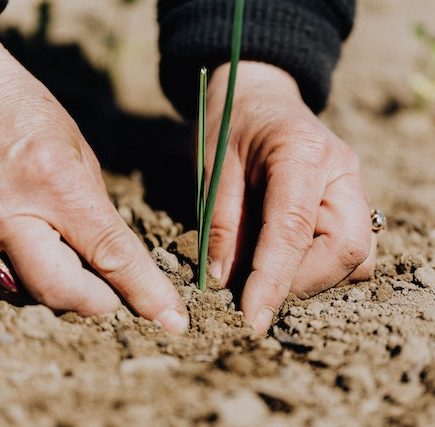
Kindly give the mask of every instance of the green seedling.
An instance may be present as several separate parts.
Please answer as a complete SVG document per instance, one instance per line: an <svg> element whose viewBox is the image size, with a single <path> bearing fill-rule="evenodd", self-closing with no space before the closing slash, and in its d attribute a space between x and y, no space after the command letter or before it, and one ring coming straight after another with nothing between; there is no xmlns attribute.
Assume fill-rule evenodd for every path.
<svg viewBox="0 0 435 427"><path fill-rule="evenodd" d="M202 68L200 79L200 86L198 122L198 161L197 165L198 177L197 206L198 228L198 248L199 260L198 283L199 289L203 291L206 289L208 248L212 217L221 175L226 153L230 134L230 124L237 71L240 56L243 28L244 0L235 0L235 8L233 26L231 54L231 64L224 110L222 118L215 157L208 192L206 192L205 185L205 150L206 128L205 124L206 120L206 109L205 104L206 100L207 84L206 72Z"/></svg>
<svg viewBox="0 0 435 427"><path fill-rule="evenodd" d="M202 67L200 74L200 84L198 106L199 104L198 119L198 131L197 162L197 213L198 235L198 255L201 251L202 230L206 203L205 172L205 162L206 140L206 109L207 87L207 69Z"/></svg>

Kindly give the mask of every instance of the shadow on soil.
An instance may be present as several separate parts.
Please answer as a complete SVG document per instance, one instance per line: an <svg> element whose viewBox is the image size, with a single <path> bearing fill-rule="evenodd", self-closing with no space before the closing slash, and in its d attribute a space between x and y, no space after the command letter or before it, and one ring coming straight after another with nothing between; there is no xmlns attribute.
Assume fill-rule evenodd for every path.
<svg viewBox="0 0 435 427"><path fill-rule="evenodd" d="M145 117L124 112L117 106L110 77L104 72L95 68L86 58L77 44L52 45L47 41L46 34L49 23L48 13L41 7L37 28L31 36L24 36L15 28L8 28L0 32L0 40L9 51L35 76L45 84L77 122L88 143L92 146L104 168L115 173L128 174L135 170L142 171L146 192L146 200L155 209L167 211L171 217L190 228L194 226L194 176L189 146L192 132L189 127L164 117Z"/></svg>

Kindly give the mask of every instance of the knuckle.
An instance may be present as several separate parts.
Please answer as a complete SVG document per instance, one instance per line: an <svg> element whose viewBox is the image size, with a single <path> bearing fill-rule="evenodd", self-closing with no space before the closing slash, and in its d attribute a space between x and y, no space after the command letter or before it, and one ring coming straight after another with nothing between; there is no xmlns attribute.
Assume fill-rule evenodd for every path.
<svg viewBox="0 0 435 427"><path fill-rule="evenodd" d="M363 240L346 240L341 246L339 253L339 260L340 264L347 270L354 270L366 261L369 255L370 249L370 245Z"/></svg>
<svg viewBox="0 0 435 427"><path fill-rule="evenodd" d="M312 170L316 171L319 167L329 155L331 147L328 139L324 137L305 132L298 132L288 136L283 136L275 140L279 141L273 145L268 152L266 158L266 167L269 170L279 165L283 165L286 167L290 165L294 168L299 167L301 171Z"/></svg>
<svg viewBox="0 0 435 427"><path fill-rule="evenodd" d="M311 156L318 158L323 158L327 156L330 152L332 144L331 145L332 139L329 133L325 131L325 129L317 124L313 126L311 122L310 123L300 127L293 135L293 138L295 142L307 148L307 149Z"/></svg>
<svg viewBox="0 0 435 427"><path fill-rule="evenodd" d="M36 170L39 172L39 176L43 177L49 181L56 181L61 171L61 162L58 153L46 145L42 145L36 152L34 151L31 158Z"/></svg>
<svg viewBox="0 0 435 427"><path fill-rule="evenodd" d="M301 207L286 212L281 215L279 220L277 221L278 231L284 241L285 241L286 245L290 245L293 249L304 254L308 250L312 243L313 239L313 228L310 218L312 213Z"/></svg>
<svg viewBox="0 0 435 427"><path fill-rule="evenodd" d="M210 240L216 244L222 243L228 240L237 231L237 227L233 221L227 220L220 220L212 223L210 234Z"/></svg>
<svg viewBox="0 0 435 427"><path fill-rule="evenodd" d="M136 255L136 246L130 237L123 228L117 227L111 225L104 229L96 240L96 242L89 257L91 267L95 268L103 274L108 276L121 274L127 270L129 270L135 265Z"/></svg>
<svg viewBox="0 0 435 427"><path fill-rule="evenodd" d="M44 137L34 136L30 136L24 140L14 148L13 157L27 160L24 162L19 162L23 165L21 170L23 177L34 183L41 185L56 186L60 184L65 175L65 171L70 170L73 161L79 159L80 155L78 151L69 145L63 144L54 144L48 139Z"/></svg>

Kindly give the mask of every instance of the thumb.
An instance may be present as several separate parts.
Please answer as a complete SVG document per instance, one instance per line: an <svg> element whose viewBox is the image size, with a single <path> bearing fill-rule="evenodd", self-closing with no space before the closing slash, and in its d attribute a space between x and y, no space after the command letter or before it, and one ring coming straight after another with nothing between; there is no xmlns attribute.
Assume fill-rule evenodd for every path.
<svg viewBox="0 0 435 427"><path fill-rule="evenodd" d="M107 197L95 194L94 198L90 197L77 203L75 209L69 209L67 216L67 221L62 230L62 235L88 262L91 266L113 286L140 315L160 323L170 332L181 333L187 328L189 322L187 312L178 293L171 283L159 270L139 240L121 219Z"/></svg>
<svg viewBox="0 0 435 427"><path fill-rule="evenodd" d="M222 173L222 177L219 185L217 198L211 226L209 250L209 256L211 260L210 272L217 279L221 281L222 286L226 286L234 266L236 256L237 244L242 217L245 190L244 173L242 168L234 153L228 152L227 158Z"/></svg>

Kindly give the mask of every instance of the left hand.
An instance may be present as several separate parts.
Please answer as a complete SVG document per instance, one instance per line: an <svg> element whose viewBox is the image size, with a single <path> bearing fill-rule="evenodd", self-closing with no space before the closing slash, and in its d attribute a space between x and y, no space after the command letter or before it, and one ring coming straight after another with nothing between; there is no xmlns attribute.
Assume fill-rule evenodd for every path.
<svg viewBox="0 0 435 427"><path fill-rule="evenodd" d="M370 209L361 181L358 157L348 146L326 128L303 102L295 82L289 74L274 66L256 62L240 61L231 127L232 131L217 198L212 224L209 253L212 260L211 272L226 285L243 258L241 254L250 248L239 248L253 230L246 230L246 222L258 209L261 217L251 271L243 291L241 305L247 319L259 334L265 333L270 326L273 316L290 291L304 299L336 285L344 280L358 281L368 279L374 270L376 247L376 239L371 230ZM208 96L208 128L209 132L206 165L208 181L212 167L223 107L229 69L228 63L215 70L210 81ZM247 203L251 194L257 194L253 209Z"/></svg>

